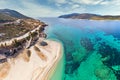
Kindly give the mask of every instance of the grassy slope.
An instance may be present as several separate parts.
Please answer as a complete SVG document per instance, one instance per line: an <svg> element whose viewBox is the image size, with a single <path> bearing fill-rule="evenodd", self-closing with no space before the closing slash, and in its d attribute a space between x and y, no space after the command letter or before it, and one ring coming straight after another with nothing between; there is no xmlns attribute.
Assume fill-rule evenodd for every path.
<svg viewBox="0 0 120 80"><path fill-rule="evenodd" d="M11 20L15 20L16 18L10 16L5 14L0 13L0 20L9 20L7 21Z"/></svg>

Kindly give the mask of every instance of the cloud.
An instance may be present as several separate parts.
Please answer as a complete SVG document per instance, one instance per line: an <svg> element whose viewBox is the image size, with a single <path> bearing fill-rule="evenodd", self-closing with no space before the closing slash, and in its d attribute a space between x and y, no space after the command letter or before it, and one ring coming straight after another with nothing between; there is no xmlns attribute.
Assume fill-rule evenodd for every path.
<svg viewBox="0 0 120 80"><path fill-rule="evenodd" d="M24 4L23 6L19 0L13 0L15 1L11 0L0 0L0 8L2 9L6 8L11 9L15 9L19 10L19 9L24 7Z"/></svg>
<svg viewBox="0 0 120 80"><path fill-rule="evenodd" d="M68 2L65 0L49 0L49 2L51 2L59 4L64 4Z"/></svg>
<svg viewBox="0 0 120 80"><path fill-rule="evenodd" d="M68 1L66 0L48 0L48 2L52 4L53 5L54 5L59 8L60 7L64 6L62 5L64 4L68 4Z"/></svg>
<svg viewBox="0 0 120 80"><path fill-rule="evenodd" d="M116 14L120 13L120 0L46 0L41 3L42 2L38 2L38 0L0 0L0 6L1 10L3 8L8 8L16 10L28 16L35 17L48 17L57 16L68 13L82 13L86 12L90 13L94 13L98 14L96 13L109 14Z"/></svg>
<svg viewBox="0 0 120 80"><path fill-rule="evenodd" d="M110 0L112 1L104 0L106 1L101 1L100 4L103 5L107 5L105 6L110 5L108 6L112 5L110 6L116 6L120 5L120 0Z"/></svg>
<svg viewBox="0 0 120 80"><path fill-rule="evenodd" d="M120 6L120 0L112 0L112 1L108 3L118 6Z"/></svg>
<svg viewBox="0 0 120 80"><path fill-rule="evenodd" d="M72 9L75 9L80 7L80 5L76 4L74 5L72 5Z"/></svg>
<svg viewBox="0 0 120 80"><path fill-rule="evenodd" d="M99 4L103 5L108 5L109 3L109 1L104 1Z"/></svg>
<svg viewBox="0 0 120 80"><path fill-rule="evenodd" d="M73 12L71 11L76 12L78 11L79 8L79 12L85 10L85 8L80 5L81 4L76 3L71 0L48 0L51 4L52 2L54 6L55 5L57 9L61 10L59 11L68 12ZM77 10L77 11L76 11L76 10Z"/></svg>
<svg viewBox="0 0 120 80"><path fill-rule="evenodd" d="M114 0L108 1L110 0L106 0L101 2L100 1L100 5L101 5L106 8L108 7L114 10L117 8L118 9L120 9L119 5L120 7L120 0ZM114 7L114 8L113 9L113 7Z"/></svg>
<svg viewBox="0 0 120 80"><path fill-rule="evenodd" d="M1 0L0 3L0 8L2 9L3 8L7 8L9 6L5 6L9 4L9 0L8 1L4 0Z"/></svg>
<svg viewBox="0 0 120 80"><path fill-rule="evenodd" d="M48 6L45 6L36 4L33 2L26 0L21 0L19 4L19 0L17 0L17 4L15 1L11 0L1 0L0 3L0 8L2 9L7 8L15 10L25 15L32 17L45 17L52 16L50 17L54 16L58 16L62 14L63 14L63 12L59 10L57 10Z"/></svg>
<svg viewBox="0 0 120 80"><path fill-rule="evenodd" d="M74 3L82 4L89 5L96 5L103 1L104 0L70 0Z"/></svg>
<svg viewBox="0 0 120 80"><path fill-rule="evenodd" d="M20 11L25 14L33 17L45 17L52 16L50 17L54 16L57 16L63 14L63 12L49 7L41 5L37 5L33 3L25 1L21 3L27 7L23 9L25 10L23 10L21 9Z"/></svg>

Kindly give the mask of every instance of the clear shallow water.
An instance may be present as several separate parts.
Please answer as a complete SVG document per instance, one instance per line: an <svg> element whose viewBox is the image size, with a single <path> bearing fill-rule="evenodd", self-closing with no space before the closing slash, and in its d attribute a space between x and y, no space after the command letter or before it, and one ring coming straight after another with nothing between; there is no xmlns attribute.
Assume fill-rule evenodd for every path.
<svg viewBox="0 0 120 80"><path fill-rule="evenodd" d="M64 47L64 54L65 60L64 58L62 59L63 61L58 64L60 65L64 65L64 69L63 67L61 68L60 66L56 68L56 71L51 80L120 80L120 66L119 68L120 62L120 21L98 21L80 20L65 19L51 18L39 18L43 21L49 24L49 25L46 30L49 39L57 39L61 41L63 43ZM62 69L62 73L61 71L62 76L60 74L56 74L59 73L60 69ZM58 77L63 77L61 79Z"/></svg>

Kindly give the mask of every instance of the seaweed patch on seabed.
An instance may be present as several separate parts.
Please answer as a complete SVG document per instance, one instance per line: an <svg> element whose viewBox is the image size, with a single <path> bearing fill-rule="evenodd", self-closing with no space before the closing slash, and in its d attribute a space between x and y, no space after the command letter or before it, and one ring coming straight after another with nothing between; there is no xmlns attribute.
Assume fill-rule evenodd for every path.
<svg viewBox="0 0 120 80"><path fill-rule="evenodd" d="M95 41L96 45L94 46L96 51L97 51L97 53L101 55L102 60L103 64L110 68L112 71L113 69L114 74L115 74L117 79L120 80L120 69L116 69L112 67L116 66L115 67L117 66L119 68L118 66L120 66L120 60L119 62L120 58L120 49L118 48L119 44L118 42L120 41L120 40L115 37L111 34L112 35L108 35L102 34L104 35L100 35L96 36L99 38L96 38L96 43Z"/></svg>
<svg viewBox="0 0 120 80"><path fill-rule="evenodd" d="M80 44L88 51L93 51L94 49L93 50L94 45L91 41L91 39L87 38L81 38L80 40Z"/></svg>
<svg viewBox="0 0 120 80"><path fill-rule="evenodd" d="M69 45L69 49L68 46L66 51L65 49L66 53L65 56L66 54L66 60L67 62L65 68L65 73L68 74L73 74L75 70L76 71L78 69L81 63L81 62L85 61L91 54L93 50L94 52L94 45L91 40L92 39L90 39L86 37L82 37L81 39L80 37L80 43L79 47L77 47L79 46L75 47L75 44L67 44ZM67 43L71 42L72 43L71 41L67 41Z"/></svg>
<svg viewBox="0 0 120 80"><path fill-rule="evenodd" d="M81 63L82 62L86 61L86 59L93 53L91 52L97 51L98 54L100 54L102 59L101 59L104 65L105 65L111 69L114 73L115 74L117 79L120 80L120 69L118 70L111 68L114 66L119 66L120 64L120 60L119 62L120 56L120 50L119 52L118 48L112 47L111 44L110 46L108 42L104 40L105 39L100 36L98 36L96 37L95 35L94 39L90 39L89 37L81 38L80 40L80 44L87 52L86 51L85 55L80 62L78 61L79 62L74 62L74 60L73 51L72 54L67 54L66 52L66 60L67 60L65 72L67 73L65 74L73 74L75 70L77 70L79 67ZM118 40L114 40L115 43L119 41ZM108 36L106 37L107 36L103 36L105 37L109 39L108 37L110 36ZM95 39L95 43L94 41ZM112 44L112 41L111 42Z"/></svg>
<svg viewBox="0 0 120 80"><path fill-rule="evenodd" d="M99 48L98 53L102 55L102 59L103 58L106 60L103 60L104 65L105 65L112 69L116 76L118 80L120 80L120 70L116 70L111 67L114 66L119 66L120 64L120 60L119 62L120 58L120 52L115 48L113 48L105 43L106 42L102 42L102 44L101 42ZM105 59L105 58L106 58L107 59Z"/></svg>

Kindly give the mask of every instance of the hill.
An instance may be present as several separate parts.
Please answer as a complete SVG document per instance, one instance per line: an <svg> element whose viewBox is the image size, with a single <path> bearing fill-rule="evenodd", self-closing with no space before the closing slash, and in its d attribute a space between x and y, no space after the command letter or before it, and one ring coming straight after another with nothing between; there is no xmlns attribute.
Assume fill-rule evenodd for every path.
<svg viewBox="0 0 120 80"><path fill-rule="evenodd" d="M11 39L15 37L18 37L25 34L26 33L36 28L41 25L45 25L46 24L40 21L26 16L14 10L6 9L0 9L0 41L3 41L7 39Z"/></svg>
<svg viewBox="0 0 120 80"><path fill-rule="evenodd" d="M16 18L10 16L2 13L0 13L0 23L12 21L14 21Z"/></svg>
<svg viewBox="0 0 120 80"><path fill-rule="evenodd" d="M61 18L66 18L79 19L83 19L96 20L120 20L120 16L116 16L108 15L100 15L87 13L80 14L78 13L74 13L72 14L62 15L58 17Z"/></svg>
<svg viewBox="0 0 120 80"><path fill-rule="evenodd" d="M5 14L12 17L21 19L24 18L25 19L26 18L30 18L14 10L6 9L0 9L0 13Z"/></svg>

